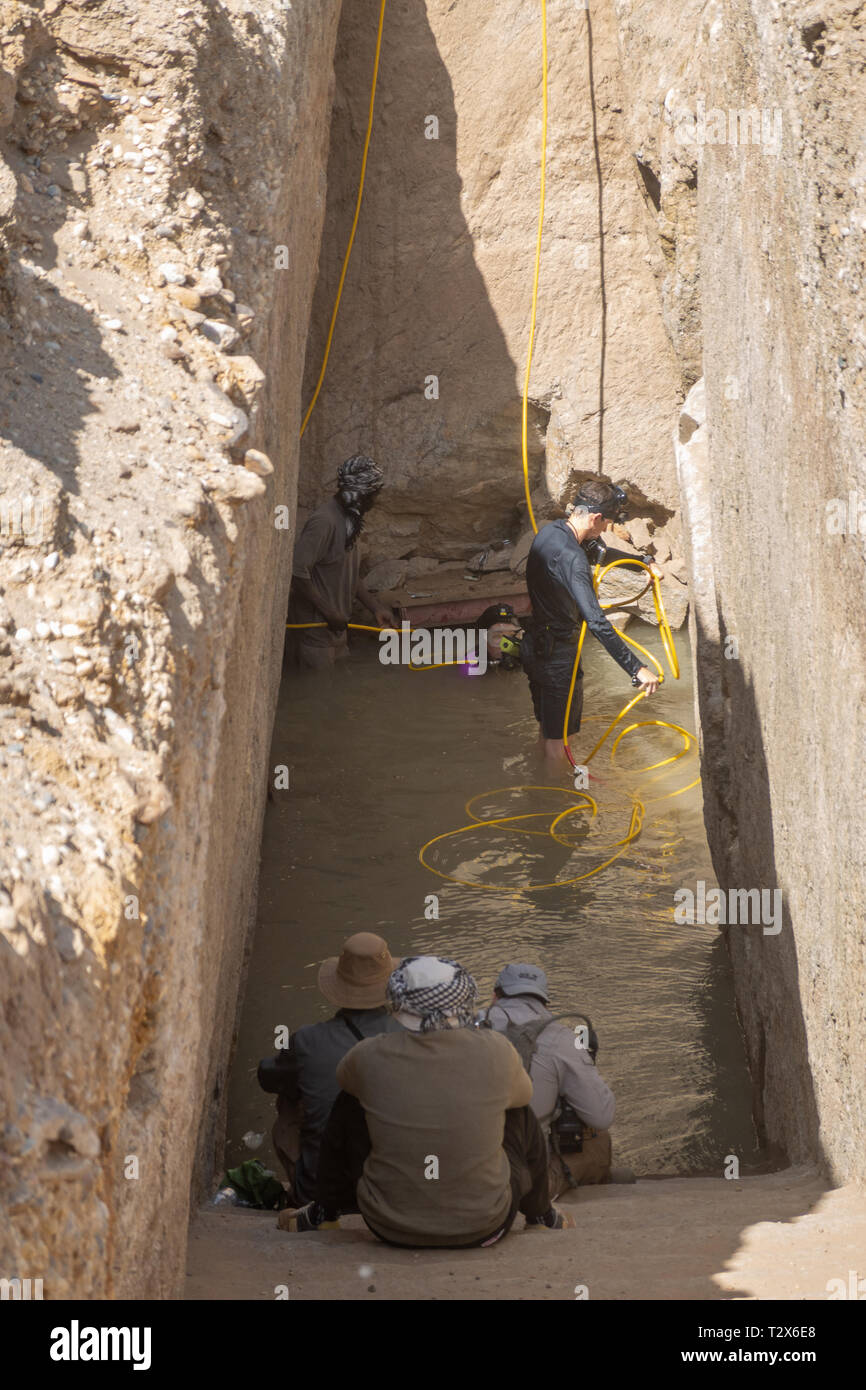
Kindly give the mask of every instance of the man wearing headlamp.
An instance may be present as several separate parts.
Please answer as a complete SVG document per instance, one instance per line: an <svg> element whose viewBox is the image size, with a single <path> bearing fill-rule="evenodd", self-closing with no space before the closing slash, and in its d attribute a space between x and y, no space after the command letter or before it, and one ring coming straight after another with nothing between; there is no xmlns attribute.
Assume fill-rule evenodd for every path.
<svg viewBox="0 0 866 1390"><path fill-rule="evenodd" d="M624 518L628 498L622 488L600 478L592 478L583 484L565 519L546 524L537 534L527 557L526 578L532 609L532 621L521 645L521 660L529 679L540 743L547 758L558 763L566 758L563 737L566 709L580 627L583 623L627 674L649 695L658 688L658 677L631 652L602 611L593 586L592 571L594 564L642 560L658 578L662 575L649 556L635 556L606 546L600 539L607 526ZM579 731L583 699L583 674L579 669L569 716L568 735Z"/></svg>

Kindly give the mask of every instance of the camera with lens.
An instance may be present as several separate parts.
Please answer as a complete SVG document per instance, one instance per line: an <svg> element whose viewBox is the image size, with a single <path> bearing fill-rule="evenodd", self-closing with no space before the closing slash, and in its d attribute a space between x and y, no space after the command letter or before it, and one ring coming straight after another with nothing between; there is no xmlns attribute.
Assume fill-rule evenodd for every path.
<svg viewBox="0 0 866 1390"><path fill-rule="evenodd" d="M584 1124L574 1109L564 1098L560 1097L559 1103L560 1107L558 1116L553 1122L552 1126L556 1147L560 1153L580 1153L583 1149Z"/></svg>

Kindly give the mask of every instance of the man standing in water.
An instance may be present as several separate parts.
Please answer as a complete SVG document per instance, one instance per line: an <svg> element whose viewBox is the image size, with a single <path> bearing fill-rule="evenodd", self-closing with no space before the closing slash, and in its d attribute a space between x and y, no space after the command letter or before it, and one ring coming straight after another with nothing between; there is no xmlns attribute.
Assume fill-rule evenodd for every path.
<svg viewBox="0 0 866 1390"><path fill-rule="evenodd" d="M613 658L649 694L656 692L659 678L632 653L602 611L592 583L592 565L620 559L633 561L637 557L605 546L599 539L608 524L620 517L627 499L622 489L597 477L584 483L566 518L545 525L536 535L527 559L526 580L534 617L521 645L521 659L530 683L535 716L539 724L539 741L546 757L553 762L565 761L563 734L567 702L580 628L582 621ZM569 717L568 735L579 731L583 698L583 675L579 669ZM651 565L652 572L661 578L661 571Z"/></svg>
<svg viewBox="0 0 866 1390"><path fill-rule="evenodd" d="M362 529L364 514L369 510L384 482L382 471L370 458L357 454L343 463L338 471L338 488L333 498L315 510L308 519L295 546L288 624L324 623L328 626L302 629L293 634L292 646L299 666L309 669L324 669L348 654L347 628L355 596L365 605L378 626L392 626L394 616L376 601L359 579L360 553L356 543Z"/></svg>

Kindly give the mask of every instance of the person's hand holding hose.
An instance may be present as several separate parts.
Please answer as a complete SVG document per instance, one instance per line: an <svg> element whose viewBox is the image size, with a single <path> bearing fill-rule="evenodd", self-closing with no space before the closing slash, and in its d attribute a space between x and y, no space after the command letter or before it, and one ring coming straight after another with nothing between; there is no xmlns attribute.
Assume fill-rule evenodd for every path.
<svg viewBox="0 0 866 1390"><path fill-rule="evenodd" d="M635 558L640 560L647 568L651 575L660 581L666 578L665 574L655 562L652 555L648 553L642 553Z"/></svg>
<svg viewBox="0 0 866 1390"><path fill-rule="evenodd" d="M641 686L643 690L647 695L651 695L655 693L660 683L659 677L646 666L642 666L635 675L632 680L633 686Z"/></svg>

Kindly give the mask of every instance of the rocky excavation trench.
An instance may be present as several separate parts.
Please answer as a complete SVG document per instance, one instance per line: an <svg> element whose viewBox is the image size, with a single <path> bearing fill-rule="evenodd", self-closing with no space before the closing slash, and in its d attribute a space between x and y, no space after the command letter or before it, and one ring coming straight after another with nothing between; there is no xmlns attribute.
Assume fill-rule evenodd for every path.
<svg viewBox="0 0 866 1390"><path fill-rule="evenodd" d="M466 567L519 572L527 527L520 472L519 427L538 201L541 30L535 0L388 0L365 200L325 385L301 449L297 438L319 365L356 197L379 0L254 0L0 0L0 971L3 1000L0 1277L43 1278L46 1298L175 1298L183 1292L188 1217L221 1167L225 1089L251 922L294 536L299 515L327 494L338 462L362 448L386 468L390 485L366 535L370 581L385 589ZM725 1257L746 1225L772 1210L781 1222L810 1210L826 1185L847 1186L835 1232L861 1218L866 1126L862 1085L865 982L862 681L866 654L863 269L866 232L866 14L861 0L671 0L589 0L589 7L550 3L550 130L538 337L530 386L530 471L536 516L547 519L580 478L601 471L626 480L639 505L630 540L656 553L695 649L706 827L720 884L782 890L785 922L778 937L735 926L726 932L752 1076L758 1135L809 1175L758 1194L726 1234ZM760 1296L804 1296L768 1278L748 1286ZM621 1213L626 1249L640 1190ZM845 525L828 528L827 507L842 498Z"/></svg>

